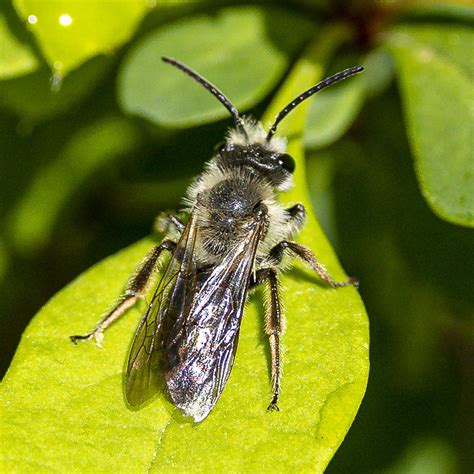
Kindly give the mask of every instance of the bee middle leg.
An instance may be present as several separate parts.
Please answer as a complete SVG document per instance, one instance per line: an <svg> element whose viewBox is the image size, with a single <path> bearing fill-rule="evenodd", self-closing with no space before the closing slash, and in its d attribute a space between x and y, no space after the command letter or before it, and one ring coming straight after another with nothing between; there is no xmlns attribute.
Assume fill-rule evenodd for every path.
<svg viewBox="0 0 474 474"><path fill-rule="evenodd" d="M176 246L176 242L169 240L165 240L159 245L153 248L145 257L132 276L127 283L125 291L113 309L107 313L94 329L90 332L84 335L76 335L70 336L71 341L76 344L80 340L89 340L93 338L100 344L103 338L103 333L109 326L123 315L129 308L135 304L138 299L144 297L153 276L158 265L158 260L162 252L165 250L172 252Z"/></svg>
<svg viewBox="0 0 474 474"><path fill-rule="evenodd" d="M278 411L278 403L281 387L281 376L282 372L281 359L281 350L280 337L284 329L284 324L282 310L279 293L279 285L277 273L274 268L265 268L257 271L252 286L267 282L270 296L270 300L265 315L265 332L269 338L271 351L273 395L272 399L267 409L271 411L275 410Z"/></svg>
<svg viewBox="0 0 474 474"><path fill-rule="evenodd" d="M288 220L289 234L293 235L297 234L303 228L306 218L306 211L303 204L299 203L286 209L288 216Z"/></svg>

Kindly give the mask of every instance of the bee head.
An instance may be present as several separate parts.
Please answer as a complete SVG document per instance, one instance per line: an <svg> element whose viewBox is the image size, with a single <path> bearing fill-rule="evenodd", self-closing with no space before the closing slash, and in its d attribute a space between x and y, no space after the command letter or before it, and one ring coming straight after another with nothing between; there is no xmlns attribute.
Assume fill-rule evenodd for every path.
<svg viewBox="0 0 474 474"><path fill-rule="evenodd" d="M215 157L219 166L226 168L241 168L268 182L279 191L290 189L292 182L292 175L295 169L295 161L286 151L286 145L285 140L275 139L270 142L266 142L265 133L260 124L247 119L243 119L245 134L237 128L231 130L226 141L217 147Z"/></svg>
<svg viewBox="0 0 474 474"><path fill-rule="evenodd" d="M317 92L335 83L362 71L364 67L353 67L333 75L324 80L302 93L283 108L276 116L273 124L266 134L263 130L261 125L241 117L237 109L219 89L195 71L184 64L172 58L162 57L163 61L177 68L198 82L220 101L229 111L235 123L235 127L229 134L227 141L218 149L216 157L218 163L227 166L238 166L246 168L264 177L279 190L286 190L291 184L291 176L295 166L294 160L286 152L286 142L275 135L278 125L294 108Z"/></svg>

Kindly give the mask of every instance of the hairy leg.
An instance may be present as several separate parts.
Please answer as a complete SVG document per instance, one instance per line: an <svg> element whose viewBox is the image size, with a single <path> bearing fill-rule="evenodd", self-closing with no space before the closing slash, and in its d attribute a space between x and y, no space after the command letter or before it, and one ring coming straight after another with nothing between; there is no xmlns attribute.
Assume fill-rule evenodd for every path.
<svg viewBox="0 0 474 474"><path fill-rule="evenodd" d="M121 317L129 308L135 304L138 299L144 297L157 267L159 257L164 250L173 252L177 244L170 240L165 240L159 245L153 248L146 256L140 264L127 283L125 291L113 309L107 313L92 331L84 335L76 335L70 336L71 341L75 343L80 340L88 340L95 338L99 344L103 338L103 331L107 329L110 325Z"/></svg>
<svg viewBox="0 0 474 474"><path fill-rule="evenodd" d="M272 371L273 396L267 410L279 410L278 403L281 387L281 377L282 373L280 337L284 329L282 307L280 302L278 276L275 268L265 268L257 271L254 282L252 280L252 285L264 283L268 283L269 299L265 315L265 332L269 338L271 351Z"/></svg>

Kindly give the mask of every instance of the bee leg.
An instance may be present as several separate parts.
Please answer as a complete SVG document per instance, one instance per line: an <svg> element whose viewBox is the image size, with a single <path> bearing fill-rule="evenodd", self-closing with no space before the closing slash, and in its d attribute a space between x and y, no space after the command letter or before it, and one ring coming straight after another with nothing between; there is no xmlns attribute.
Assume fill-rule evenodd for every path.
<svg viewBox="0 0 474 474"><path fill-rule="evenodd" d="M289 231L290 235L295 235L299 233L303 227L306 219L306 211L303 204L299 203L285 210L288 214L288 221Z"/></svg>
<svg viewBox="0 0 474 474"><path fill-rule="evenodd" d="M273 395L272 399L267 409L271 411L279 411L278 402L281 386L281 352L280 337L284 329L282 309L280 301L278 277L275 269L271 268L265 268L257 271L255 279L255 284L259 284L267 282L270 296L270 299L265 316L265 332L269 337L271 351Z"/></svg>
<svg viewBox="0 0 474 474"><path fill-rule="evenodd" d="M181 234L184 229L185 225L178 217L172 214L162 213L154 220L153 230L155 233L176 234L176 233Z"/></svg>
<svg viewBox="0 0 474 474"><path fill-rule="evenodd" d="M95 328L87 334L70 336L71 341L76 344L80 340L88 340L95 338L99 346L103 338L103 331L107 329L110 325L122 316L129 308L135 304L138 299L144 297L150 283L157 267L159 257L164 250L172 252L176 248L176 243L170 240L165 240L159 245L153 248L146 256L137 268L127 283L125 291L113 309L107 313Z"/></svg>
<svg viewBox="0 0 474 474"><path fill-rule="evenodd" d="M270 255L274 261L279 263L283 256L284 251L288 250L298 257L320 276L320 278L332 287L341 287L353 284L357 289L358 283L357 279L351 277L341 282L334 280L330 275L324 265L319 262L311 250L304 246L292 241L283 241L274 246L270 252Z"/></svg>

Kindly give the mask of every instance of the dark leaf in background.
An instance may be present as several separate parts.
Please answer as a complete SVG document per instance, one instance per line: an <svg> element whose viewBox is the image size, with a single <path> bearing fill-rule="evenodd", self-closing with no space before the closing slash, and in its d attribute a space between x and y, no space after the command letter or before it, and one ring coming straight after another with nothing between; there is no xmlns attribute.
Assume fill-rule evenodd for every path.
<svg viewBox="0 0 474 474"><path fill-rule="evenodd" d="M62 146L55 160L43 168L31 184L28 192L23 195L13 210L8 220L9 237L19 252L26 254L34 252L49 243L58 217L82 185L101 169L120 157L139 147L140 134L134 125L121 117L109 117L92 123L80 130Z"/></svg>
<svg viewBox="0 0 474 474"><path fill-rule="evenodd" d="M32 128L40 122L51 119L58 115L70 112L77 112L81 103L93 93L111 70L111 63L110 58L98 57L84 64L62 80L59 89L55 89L53 84L54 80L51 71L44 66L36 71L14 79L0 81L0 106L12 112L22 118L22 126L26 133L30 132Z"/></svg>
<svg viewBox="0 0 474 474"><path fill-rule="evenodd" d="M406 25L397 27L390 35L388 43L396 61L408 130L415 160L415 166L422 192L435 213L452 223L474 227L474 162L473 155L474 117L471 105L474 99L472 81L474 64L472 60L473 30L467 26L435 25Z"/></svg>

